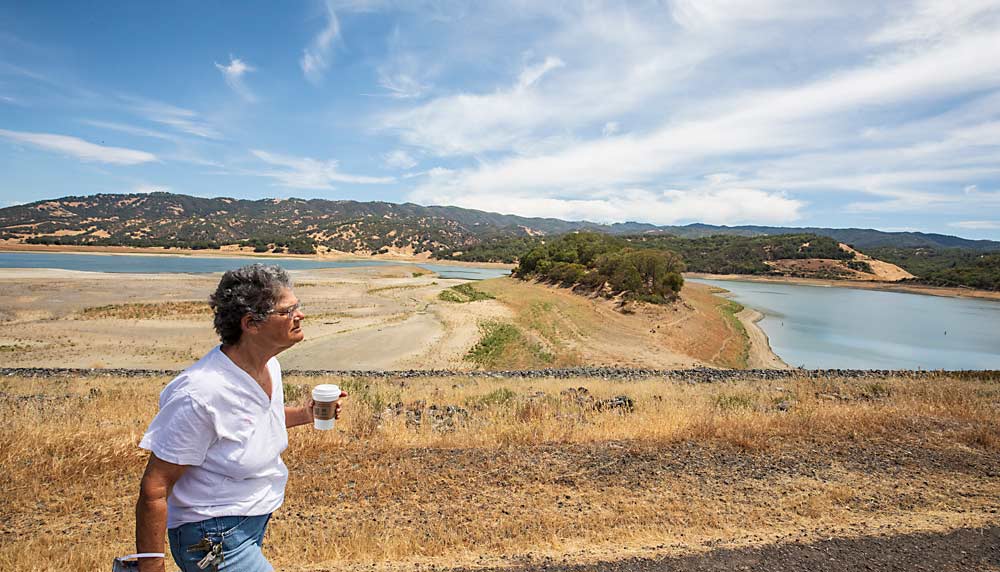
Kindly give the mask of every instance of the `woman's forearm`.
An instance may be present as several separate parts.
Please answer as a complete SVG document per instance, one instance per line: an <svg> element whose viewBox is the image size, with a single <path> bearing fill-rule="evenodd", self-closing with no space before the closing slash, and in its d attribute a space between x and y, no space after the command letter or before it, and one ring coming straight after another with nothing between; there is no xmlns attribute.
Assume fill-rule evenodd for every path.
<svg viewBox="0 0 1000 572"><path fill-rule="evenodd" d="M293 406L285 406L285 412L286 428L289 428L301 425L309 424L313 422L312 412L310 407L304 406L295 407Z"/></svg>
<svg viewBox="0 0 1000 572"><path fill-rule="evenodd" d="M136 505L136 548L138 553L164 553L164 538L166 531L167 509L166 495L146 494L144 490L140 495ZM165 570L164 558L140 558L139 563L139 572L161 572Z"/></svg>

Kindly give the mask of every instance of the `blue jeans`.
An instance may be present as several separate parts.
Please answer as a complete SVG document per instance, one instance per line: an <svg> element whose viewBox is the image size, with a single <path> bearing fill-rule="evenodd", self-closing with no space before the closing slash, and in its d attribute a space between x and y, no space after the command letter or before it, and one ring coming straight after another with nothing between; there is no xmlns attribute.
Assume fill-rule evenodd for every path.
<svg viewBox="0 0 1000 572"><path fill-rule="evenodd" d="M239 572L271 572L273 568L262 554L263 538L271 514L259 516L234 516L218 517L184 525L168 530L171 553L175 562L182 572L203 572L195 564L209 553L205 550L189 552L188 548L206 538L213 543L222 542L224 561L218 567L218 571Z"/></svg>

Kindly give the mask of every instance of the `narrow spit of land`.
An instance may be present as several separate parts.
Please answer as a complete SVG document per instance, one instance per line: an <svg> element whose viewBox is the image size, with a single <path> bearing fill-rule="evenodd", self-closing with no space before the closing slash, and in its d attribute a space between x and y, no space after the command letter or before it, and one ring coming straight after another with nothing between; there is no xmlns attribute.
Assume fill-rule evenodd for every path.
<svg viewBox="0 0 1000 572"><path fill-rule="evenodd" d="M293 429L284 459L291 472L286 502L272 520L265 551L280 571L416 570L694 570L769 569L792 570L998 570L997 533L1000 519L1000 372L767 372L696 370L665 376L648 371L585 369L547 373L429 372L365 372L354 375L290 374L285 378L287 400L301 399L314 383L337 382L351 393L336 432ZM156 409L157 395L171 376L160 373L5 371L0 376L0 454L6 484L0 490L0 570L96 570L132 548L132 506L146 455L136 445Z"/></svg>

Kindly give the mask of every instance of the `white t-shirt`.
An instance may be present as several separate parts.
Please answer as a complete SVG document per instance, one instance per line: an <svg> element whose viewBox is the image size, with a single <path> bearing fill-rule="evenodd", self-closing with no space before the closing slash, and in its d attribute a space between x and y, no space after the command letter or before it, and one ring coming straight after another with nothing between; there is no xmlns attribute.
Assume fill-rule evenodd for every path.
<svg viewBox="0 0 1000 572"><path fill-rule="evenodd" d="M174 379L160 392L159 411L138 446L151 451L163 461L190 466L175 484L168 498L168 528L220 516L257 516L271 513L282 504L288 473L280 455L288 446L280 366L274 357L267 364L272 381L272 395L270 400L256 381L222 352L220 345Z"/></svg>

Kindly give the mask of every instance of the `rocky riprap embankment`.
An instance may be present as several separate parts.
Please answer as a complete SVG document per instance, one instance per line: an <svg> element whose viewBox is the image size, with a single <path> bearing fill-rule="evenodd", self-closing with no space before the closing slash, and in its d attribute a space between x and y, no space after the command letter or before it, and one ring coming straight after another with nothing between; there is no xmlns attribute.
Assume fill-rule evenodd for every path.
<svg viewBox="0 0 1000 572"><path fill-rule="evenodd" d="M380 378L435 378L448 377L532 379L537 378L553 378L557 379L588 378L624 381L657 378L666 380L702 383L748 380L761 380L845 378L861 379L910 378L928 378L951 376L1000 379L1000 370L870 370L848 369L793 369L787 370L765 369L736 370L705 368L671 370L591 366L569 368L525 370L286 370L284 376ZM135 369L37 368L0 368L0 376L37 377L71 376L94 377L162 377L176 375L180 370Z"/></svg>

